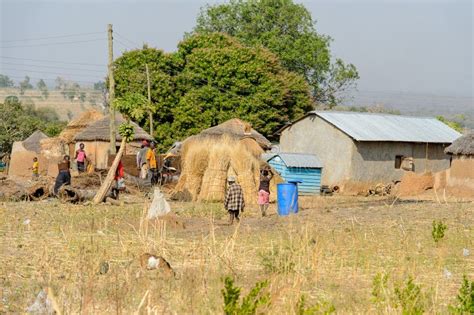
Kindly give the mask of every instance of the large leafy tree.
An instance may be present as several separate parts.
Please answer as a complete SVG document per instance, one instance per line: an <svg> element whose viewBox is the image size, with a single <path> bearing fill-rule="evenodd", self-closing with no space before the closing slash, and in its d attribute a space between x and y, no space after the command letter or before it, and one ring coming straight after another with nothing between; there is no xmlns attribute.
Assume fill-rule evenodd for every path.
<svg viewBox="0 0 474 315"><path fill-rule="evenodd" d="M354 65L345 63L340 59L332 60L329 44L331 40L328 36L318 34L315 27L315 22L312 18L310 12L301 4L296 4L291 0L232 0L227 3L207 6L202 9L193 33L205 33L222 32L237 38L244 44L256 47L262 46L267 48L278 56L286 69L303 75L311 87L314 98L317 102L333 106L342 100L346 91L355 85L355 81L359 78L358 73Z"/></svg>
<svg viewBox="0 0 474 315"><path fill-rule="evenodd" d="M227 35L219 33L195 35L180 43L177 55L181 60L183 67L177 78L181 93L179 101L173 112L174 114L173 128L178 136L182 138L223 122L231 118L237 117L249 122L258 130L268 137L286 122L299 116L311 109L311 100L308 87L303 77L285 70L281 65L277 57L265 48L251 48L243 45L236 40Z"/></svg>
<svg viewBox="0 0 474 315"><path fill-rule="evenodd" d="M143 48L127 52L115 61L115 73L114 71L116 85L115 90L117 99L114 105L123 113L132 118L143 126L148 126L147 119L149 110L152 111L154 118L154 137L160 140L160 148L164 148L172 144L172 139L170 129L173 118L172 110L177 102L178 98L176 93L177 89L175 82L175 78L180 67L176 57L172 54L167 54L160 50L144 46ZM148 103L146 65L148 65L151 89L151 104Z"/></svg>

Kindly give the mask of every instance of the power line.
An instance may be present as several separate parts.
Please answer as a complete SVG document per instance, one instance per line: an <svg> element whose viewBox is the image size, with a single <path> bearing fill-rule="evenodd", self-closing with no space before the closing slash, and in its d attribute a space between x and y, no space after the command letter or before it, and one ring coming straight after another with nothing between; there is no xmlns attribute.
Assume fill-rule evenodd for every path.
<svg viewBox="0 0 474 315"><path fill-rule="evenodd" d="M12 48L34 47L47 46L61 45L72 44L80 43L91 42L102 41L106 39L101 38L99 39L84 40L78 41L62 42L50 43L34 44L30 45L26 45L8 46L2 46L0 47L1 49Z"/></svg>
<svg viewBox="0 0 474 315"><path fill-rule="evenodd" d="M14 57L6 56L0 56L0 59L6 59L23 60L27 61L44 62L55 63L62 64L81 65L90 66L105 67L108 65L104 64L95 64L76 62L64 62L51 60L39 59L31 59Z"/></svg>
<svg viewBox="0 0 474 315"><path fill-rule="evenodd" d="M139 47L140 45L124 36L115 31L114 33L120 37L121 38L125 40L135 46Z"/></svg>
<svg viewBox="0 0 474 315"><path fill-rule="evenodd" d="M0 41L0 42L4 43L13 42L34 41L39 40L53 39L60 38L64 38L82 36L91 35L102 34L102 32L93 32L89 33L84 33L72 34L66 35L52 36L37 38L18 39L14 40L4 40Z"/></svg>
<svg viewBox="0 0 474 315"><path fill-rule="evenodd" d="M27 64L19 63L14 63L4 62L0 62L0 66L3 65L16 65L28 67L48 68L54 69L69 70L85 71L90 72L94 72L103 73L105 72L100 70L94 69L93 71L93 69L73 68L61 67L42 65Z"/></svg>
<svg viewBox="0 0 474 315"><path fill-rule="evenodd" d="M120 43L118 44L122 45L125 49L128 49L133 50L133 48L132 48L123 42L119 40L116 38L115 37L114 42Z"/></svg>
<svg viewBox="0 0 474 315"><path fill-rule="evenodd" d="M13 68L3 68L3 70L16 71L20 71L37 73L48 74L52 74L60 76L78 76L91 78L91 76L90 75L80 74L69 74L53 72L43 71L29 70Z"/></svg>

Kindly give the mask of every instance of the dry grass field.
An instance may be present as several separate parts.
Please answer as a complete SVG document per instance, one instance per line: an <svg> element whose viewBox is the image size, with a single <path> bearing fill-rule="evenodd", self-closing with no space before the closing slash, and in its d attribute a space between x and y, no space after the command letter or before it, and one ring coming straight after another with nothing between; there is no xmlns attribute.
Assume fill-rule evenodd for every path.
<svg viewBox="0 0 474 315"><path fill-rule="evenodd" d="M427 313L447 313L449 304L455 305L463 274L474 278L474 204L469 202L447 203L413 201L395 202L389 199L348 197L314 197L301 200L302 209L298 215L282 218L274 214L262 219L251 209L245 213L240 225L228 226L225 214L219 204L172 203L172 208L185 228L170 221L148 222L143 219L144 204L139 203L122 206L103 205L99 206L64 205L56 201L0 204L0 288L0 313L22 313L32 303L40 290L47 287L54 293L54 299L63 313L105 314L112 313L122 314L141 313L199 314L222 313L224 305L222 294L224 276L231 276L244 297L258 281L268 281L261 294L269 296L269 302L259 306L258 312L272 314L323 314L334 311L339 314L402 313L403 309L410 311L422 310ZM137 257L146 252L163 255L177 272L175 277L141 269ZM432 237L432 220L442 221L448 228L437 244ZM463 254L463 249L470 249L471 255ZM105 272L101 266L106 262L109 267ZM306 302L304 308L300 302L303 295Z"/></svg>

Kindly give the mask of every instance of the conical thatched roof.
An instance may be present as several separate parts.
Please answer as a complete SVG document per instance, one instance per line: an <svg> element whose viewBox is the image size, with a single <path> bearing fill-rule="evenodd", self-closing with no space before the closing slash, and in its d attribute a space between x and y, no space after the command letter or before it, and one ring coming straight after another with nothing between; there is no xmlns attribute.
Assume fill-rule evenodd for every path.
<svg viewBox="0 0 474 315"><path fill-rule="evenodd" d="M32 152L40 153L41 149L41 143L40 145L41 140L48 138L49 137L42 132L38 130L37 130L22 142L23 146L29 151L34 151Z"/></svg>
<svg viewBox="0 0 474 315"><path fill-rule="evenodd" d="M239 119L234 118L220 124L216 126L203 130L198 136L220 136L226 134L239 139L247 138L251 138L255 139L262 148L267 149L271 147L271 142L258 132L256 130L252 129L250 124Z"/></svg>
<svg viewBox="0 0 474 315"><path fill-rule="evenodd" d="M74 139L76 141L110 141L110 127L109 129L110 119L108 115L102 119L90 125L84 130L75 136ZM134 128L134 140L153 140L153 138L139 126L135 123L131 122ZM121 115L117 113L115 118L116 132L116 140L121 142L122 138L118 132L118 128L121 124L127 122Z"/></svg>
<svg viewBox="0 0 474 315"><path fill-rule="evenodd" d="M71 121L66 127L60 134L59 137L67 143L70 143L74 141L74 137L88 126L93 123L105 117L101 112L95 110L91 110L84 113L79 117Z"/></svg>
<svg viewBox="0 0 474 315"><path fill-rule="evenodd" d="M463 136L454 141L452 144L445 149L445 153L449 154L458 155L474 155L474 130Z"/></svg>

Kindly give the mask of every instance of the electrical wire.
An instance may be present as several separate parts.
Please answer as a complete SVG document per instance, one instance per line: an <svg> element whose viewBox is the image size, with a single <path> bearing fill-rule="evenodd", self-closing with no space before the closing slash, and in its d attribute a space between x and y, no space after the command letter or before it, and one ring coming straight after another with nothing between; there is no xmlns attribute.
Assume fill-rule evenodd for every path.
<svg viewBox="0 0 474 315"><path fill-rule="evenodd" d="M41 62L56 63L60 64L77 65L93 66L102 67L107 67L107 64L96 64L77 62L64 62L51 60L39 59L31 59L15 57L7 56L0 56L0 59L8 59L21 60L28 61Z"/></svg>
<svg viewBox="0 0 474 315"><path fill-rule="evenodd" d="M1 70L1 65L10 65L30 67L43 68L54 69L69 70L80 71L95 72L101 73L105 72L100 70L94 69L74 68L60 67L44 65L26 64L20 63L0 62L0 68Z"/></svg>
<svg viewBox="0 0 474 315"><path fill-rule="evenodd" d="M133 45L137 47L141 46L140 45L124 36L119 33L115 31L114 30L114 34L118 35L118 37L119 37Z"/></svg>
<svg viewBox="0 0 474 315"><path fill-rule="evenodd" d="M107 39L101 38L97 38L99 39L95 39L76 41L65 42L47 43L36 44L26 45L6 46L0 46L1 49L14 48L34 47L48 46L61 45L74 44L81 43L92 42L103 41Z"/></svg>
<svg viewBox="0 0 474 315"><path fill-rule="evenodd" d="M14 40L1 40L0 42L3 43L16 42L31 41L44 40L49 39L64 38L81 36L92 35L103 34L103 32L92 32L90 33L83 33L64 35L52 36L37 38L18 39Z"/></svg>

